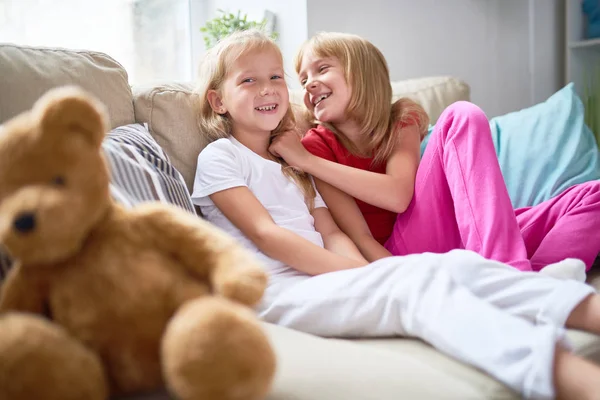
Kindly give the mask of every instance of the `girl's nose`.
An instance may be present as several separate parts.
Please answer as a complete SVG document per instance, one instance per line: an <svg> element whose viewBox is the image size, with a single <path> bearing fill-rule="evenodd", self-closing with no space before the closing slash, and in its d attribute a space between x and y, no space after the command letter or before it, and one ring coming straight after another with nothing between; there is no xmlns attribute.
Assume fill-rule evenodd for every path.
<svg viewBox="0 0 600 400"><path fill-rule="evenodd" d="M265 96L274 93L274 92L273 88L269 85L265 85L262 89L260 93L261 96Z"/></svg>
<svg viewBox="0 0 600 400"><path fill-rule="evenodd" d="M305 88L308 89L314 89L317 85L318 81L313 79L308 79L305 84Z"/></svg>

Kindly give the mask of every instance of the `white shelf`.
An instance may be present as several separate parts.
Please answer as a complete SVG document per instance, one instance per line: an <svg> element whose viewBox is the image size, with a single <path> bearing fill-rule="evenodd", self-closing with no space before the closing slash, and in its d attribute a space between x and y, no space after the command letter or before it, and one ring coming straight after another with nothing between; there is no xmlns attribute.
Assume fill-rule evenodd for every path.
<svg viewBox="0 0 600 400"><path fill-rule="evenodd" d="M600 38L595 38L597 39L588 39L569 43L569 48L575 49L576 48L588 48L597 47L600 51Z"/></svg>

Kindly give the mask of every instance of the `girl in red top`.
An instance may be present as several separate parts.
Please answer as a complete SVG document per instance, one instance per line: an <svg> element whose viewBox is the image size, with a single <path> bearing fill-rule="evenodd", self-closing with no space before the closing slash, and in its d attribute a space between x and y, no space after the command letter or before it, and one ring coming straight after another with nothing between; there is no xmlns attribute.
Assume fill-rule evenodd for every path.
<svg viewBox="0 0 600 400"><path fill-rule="evenodd" d="M318 124L305 135L301 145L294 135L283 135L273 142L271 150L292 165L314 176L319 190L339 226L357 245L364 256L371 261L388 256L427 252L441 253L460 248L472 250L487 258L504 262L524 271L537 270L568 257L581 258L589 269L600 249L600 183L595 181L573 186L560 195L537 206L513 210L497 159L486 116L479 108L469 102L457 102L446 109L437 122L421 161L420 144L429 123L427 115L421 107L409 99L403 99L391 104L392 94L387 64L381 52L367 40L351 34L321 33L308 40L300 50L296 60L296 69L305 91L304 103ZM572 272L582 279L585 271Z"/></svg>

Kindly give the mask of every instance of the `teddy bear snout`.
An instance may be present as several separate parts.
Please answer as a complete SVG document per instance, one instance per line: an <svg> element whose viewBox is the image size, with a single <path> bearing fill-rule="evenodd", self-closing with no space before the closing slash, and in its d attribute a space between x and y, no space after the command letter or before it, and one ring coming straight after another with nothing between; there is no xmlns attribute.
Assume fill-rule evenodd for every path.
<svg viewBox="0 0 600 400"><path fill-rule="evenodd" d="M24 233L28 233L35 229L36 223L36 218L34 212L23 212L16 217L13 221L13 227L17 232Z"/></svg>

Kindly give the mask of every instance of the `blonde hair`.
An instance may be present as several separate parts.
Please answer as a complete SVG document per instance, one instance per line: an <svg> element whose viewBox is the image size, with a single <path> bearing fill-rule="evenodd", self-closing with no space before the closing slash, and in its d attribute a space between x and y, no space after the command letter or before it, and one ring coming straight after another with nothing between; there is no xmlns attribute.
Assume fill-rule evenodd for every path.
<svg viewBox="0 0 600 400"><path fill-rule="evenodd" d="M199 96L199 118L198 122L201 133L209 143L221 138L226 138L231 135L232 125L228 114L222 115L215 112L208 101L208 92L214 90L220 93L224 82L230 72L231 67L236 59L248 53L268 49L276 51L283 63L283 59L280 49L269 36L257 29L250 29L233 33L219 41L216 45L207 51L199 67L199 77L195 91ZM316 192L310 175L291 167L281 158L273 157L273 160L281 164L283 174L297 184L303 193L306 203L311 211L314 207ZM288 104L288 109L280 123L271 133L271 139L288 130L295 130L295 121L292 107Z"/></svg>
<svg viewBox="0 0 600 400"><path fill-rule="evenodd" d="M429 118L421 106L409 98L401 98L392 104L392 91L387 62L379 49L370 42L356 35L331 32L319 32L303 44L295 58L295 69L299 74L303 56L308 49L318 57L326 58L331 57L336 58L344 69L345 79L351 89L351 98L347 109L348 117L359 123L361 136L365 138L364 145L369 155L374 156L374 163L384 162L390 157L400 139L400 127L408 125L417 124L421 138L425 136L429 123ZM316 121L335 133L344 146L353 154L362 155L351 141L333 125Z"/></svg>

